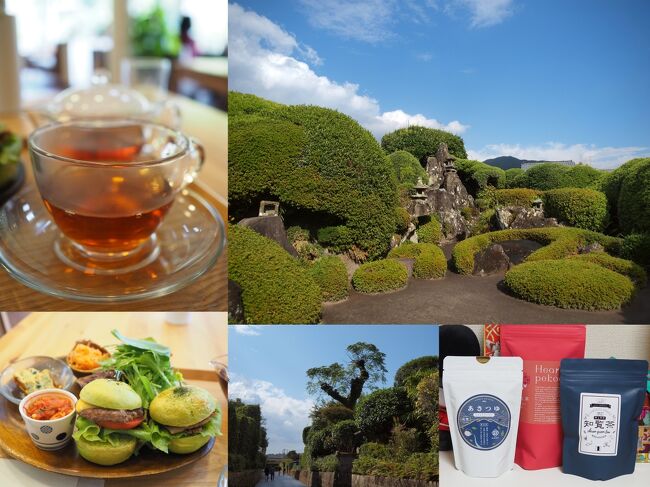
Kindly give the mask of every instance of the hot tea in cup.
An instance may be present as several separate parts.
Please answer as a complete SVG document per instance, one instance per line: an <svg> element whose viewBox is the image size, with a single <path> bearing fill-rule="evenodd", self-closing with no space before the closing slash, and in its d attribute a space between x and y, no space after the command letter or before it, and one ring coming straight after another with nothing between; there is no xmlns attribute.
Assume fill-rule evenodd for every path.
<svg viewBox="0 0 650 487"><path fill-rule="evenodd" d="M28 140L37 186L46 207L64 236L54 247L58 256L74 267L92 268L96 272L125 270L155 257L155 232L167 213L179 191L195 177L203 162L203 151L199 145L178 132L156 124L128 120L78 121L50 125L37 129Z"/></svg>

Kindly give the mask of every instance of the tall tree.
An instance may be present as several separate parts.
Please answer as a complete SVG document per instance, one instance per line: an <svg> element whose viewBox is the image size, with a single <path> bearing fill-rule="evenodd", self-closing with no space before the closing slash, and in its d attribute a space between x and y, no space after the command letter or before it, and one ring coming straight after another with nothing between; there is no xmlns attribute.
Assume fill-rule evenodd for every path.
<svg viewBox="0 0 650 487"><path fill-rule="evenodd" d="M348 346L346 350L348 358L347 362L341 363L337 362L327 366L311 368L307 371L308 380L307 387L308 392L322 397L323 393L348 408L353 409L365 388L374 389L378 383L386 382L385 354L378 349L375 345L363 342L358 342Z"/></svg>

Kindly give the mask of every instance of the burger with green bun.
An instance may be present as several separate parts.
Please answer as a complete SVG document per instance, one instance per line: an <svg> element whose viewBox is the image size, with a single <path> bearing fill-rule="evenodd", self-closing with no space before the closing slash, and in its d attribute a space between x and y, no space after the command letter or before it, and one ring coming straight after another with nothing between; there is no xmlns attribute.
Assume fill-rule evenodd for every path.
<svg viewBox="0 0 650 487"><path fill-rule="evenodd" d="M169 451L179 454L187 454L195 452L209 442L210 438L220 434L220 410L211 394L206 390L196 386L188 385L183 385L164 390L154 398L149 407L149 417L159 425L156 437L161 441L153 441L155 447L165 452Z"/></svg>
<svg viewBox="0 0 650 487"><path fill-rule="evenodd" d="M139 439L144 441L148 440L148 433L140 427L145 418L141 397L126 383L115 380L102 378L92 381L82 388L79 399L76 405L77 417L73 437L80 455L88 461L102 465L115 465L128 459L136 450Z"/></svg>

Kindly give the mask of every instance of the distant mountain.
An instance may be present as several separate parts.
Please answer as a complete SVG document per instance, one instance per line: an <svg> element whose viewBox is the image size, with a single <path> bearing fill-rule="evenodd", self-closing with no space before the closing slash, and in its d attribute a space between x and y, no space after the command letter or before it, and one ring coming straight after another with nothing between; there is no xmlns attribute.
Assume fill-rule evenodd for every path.
<svg viewBox="0 0 650 487"><path fill-rule="evenodd" d="M489 165L498 167L504 170L515 168L520 168L522 163L527 162L537 162L535 161L522 160L512 156L502 156L494 158L485 160L484 163Z"/></svg>

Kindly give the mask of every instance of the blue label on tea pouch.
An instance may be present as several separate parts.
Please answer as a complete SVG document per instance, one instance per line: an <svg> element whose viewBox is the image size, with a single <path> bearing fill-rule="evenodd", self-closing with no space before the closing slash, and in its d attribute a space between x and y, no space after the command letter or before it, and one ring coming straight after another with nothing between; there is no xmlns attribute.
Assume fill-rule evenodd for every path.
<svg viewBox="0 0 650 487"><path fill-rule="evenodd" d="M462 404L458 412L457 421L460 436L470 447L480 450L492 450L501 445L509 433L511 422L511 414L505 402L495 396L487 394L481 394L470 397Z"/></svg>

